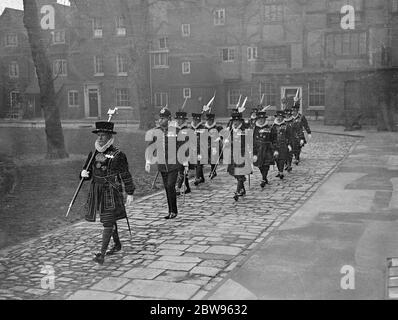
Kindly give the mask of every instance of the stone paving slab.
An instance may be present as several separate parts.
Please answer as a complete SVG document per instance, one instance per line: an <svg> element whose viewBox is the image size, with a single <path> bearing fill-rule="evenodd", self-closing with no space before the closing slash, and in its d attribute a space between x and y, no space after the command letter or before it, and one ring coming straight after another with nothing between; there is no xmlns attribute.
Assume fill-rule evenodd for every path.
<svg viewBox="0 0 398 320"><path fill-rule="evenodd" d="M236 187L235 180L225 172L225 167L220 167L219 174L215 179L197 187L192 186L192 193L186 196L184 204L182 198L178 199L180 213L176 219L168 220L163 218L167 212L167 202L163 192L137 200L127 209L132 231L131 239L125 221L118 222L123 249L116 254L107 258L101 267L92 261L93 255L100 249L102 227L100 223L80 223L51 233L14 247L9 247L0 252L0 299L123 299L128 298L189 299L202 298L210 291L215 289L228 273L233 271L250 252L308 199L334 170L357 140L356 138L315 134L309 144L303 149L302 162L282 181L275 177L277 171L272 166L269 173L270 185L263 190L259 188L261 177L256 167L251 179L251 188L246 181L247 195L235 203L232 197ZM52 267L54 278L54 289L42 290L42 278L48 276L42 271Z"/></svg>

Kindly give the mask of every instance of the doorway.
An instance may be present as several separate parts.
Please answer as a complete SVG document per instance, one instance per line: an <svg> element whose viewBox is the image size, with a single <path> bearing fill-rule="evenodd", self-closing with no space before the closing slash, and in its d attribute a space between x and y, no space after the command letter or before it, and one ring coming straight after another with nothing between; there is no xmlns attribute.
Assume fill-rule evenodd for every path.
<svg viewBox="0 0 398 320"><path fill-rule="evenodd" d="M287 107L291 109L294 103L294 98L298 91L300 107L299 112L302 113L302 87L298 86L284 86L282 87L281 88L281 98L286 97L287 101Z"/></svg>
<svg viewBox="0 0 398 320"><path fill-rule="evenodd" d="M88 118L100 118L101 112L101 100L100 89L98 85L86 85L84 90L85 96L84 98L85 102L85 117Z"/></svg>

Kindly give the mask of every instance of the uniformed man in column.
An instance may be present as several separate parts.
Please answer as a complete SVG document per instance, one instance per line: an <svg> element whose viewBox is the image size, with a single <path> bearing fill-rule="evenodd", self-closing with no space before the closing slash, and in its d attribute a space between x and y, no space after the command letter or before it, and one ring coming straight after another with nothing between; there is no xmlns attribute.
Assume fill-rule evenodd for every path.
<svg viewBox="0 0 398 320"><path fill-rule="evenodd" d="M206 116L205 128L208 132L208 160L211 165L211 169L209 177L212 179L217 176L216 168L216 164L218 160L222 155L221 154L222 147L221 140L219 134L223 127L216 122L215 118L215 114L211 113L207 113Z"/></svg>
<svg viewBox="0 0 398 320"><path fill-rule="evenodd" d="M292 128L293 122L292 109L288 108L286 109L285 110L285 118L284 120L288 127L288 128L292 134L293 134ZM285 168L285 169L287 172L291 172L292 170L292 164L293 154L293 150L290 150L288 153L288 157L286 161ZM293 141L291 141L291 145L293 149ZM292 136L293 139L293 135Z"/></svg>
<svg viewBox="0 0 398 320"><path fill-rule="evenodd" d="M192 113L192 121L190 127L191 129L195 131L197 142L196 140L197 150L197 162L196 164L192 164L193 168L195 168L195 178L194 185L197 186L200 184L205 182L205 180L203 170L203 164L201 161L202 157L201 152L201 134L206 130L203 122L202 121L202 113Z"/></svg>
<svg viewBox="0 0 398 320"><path fill-rule="evenodd" d="M292 108L292 144L293 152L295 160L295 164L298 165L300 161L301 150L307 142L305 138L304 129L307 133L310 140L311 138L311 130L308 124L308 122L304 115L300 114L299 111L300 106L299 101L295 99L296 100Z"/></svg>

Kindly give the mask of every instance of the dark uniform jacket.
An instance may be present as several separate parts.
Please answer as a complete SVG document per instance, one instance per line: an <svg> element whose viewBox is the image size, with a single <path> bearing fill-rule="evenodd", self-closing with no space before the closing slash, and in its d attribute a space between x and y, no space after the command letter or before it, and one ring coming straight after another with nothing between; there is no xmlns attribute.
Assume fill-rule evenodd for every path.
<svg viewBox="0 0 398 320"><path fill-rule="evenodd" d="M260 167L267 165L273 165L274 161L273 152L274 154L274 146L276 143L276 139L275 130L272 130L272 125L265 125L261 127L256 125L253 132L253 155L257 156L257 161L253 163L255 166Z"/></svg>
<svg viewBox="0 0 398 320"><path fill-rule="evenodd" d="M272 133L276 138L274 146L274 151L278 151L279 155L278 156L278 160L287 160L289 151L288 150L288 145L291 145L291 136L292 138L291 130L290 126L288 126L284 121L281 123L274 122L272 126Z"/></svg>
<svg viewBox="0 0 398 320"><path fill-rule="evenodd" d="M292 136L293 150L294 150L300 147L300 140L304 140L304 143L306 143L305 135L304 134L304 130L306 130L307 134L311 134L311 130L308 124L308 122L304 115L299 114L294 118L293 117L292 126Z"/></svg>
<svg viewBox="0 0 398 320"><path fill-rule="evenodd" d="M236 131L235 135L238 134L241 138L240 145L236 145L236 142L234 142L234 131L233 127L230 128L231 136L230 134L229 142L231 145L230 151L231 153L231 158L230 156L231 162L227 168L227 172L231 175L235 176L249 174L251 173L251 165L247 172L242 173L238 174L237 173L235 169L238 168L244 168L245 166L245 160L244 162L239 164L235 161L233 153L235 148L239 148L237 149L240 150L241 157L245 157L246 147L246 134L245 130L250 128L250 127L247 123L243 122L240 128L241 129Z"/></svg>
<svg viewBox="0 0 398 320"><path fill-rule="evenodd" d="M223 127L215 122L214 121L213 125L209 126L205 123L205 128L208 132L208 163L211 164L216 164L215 160L216 161L217 161L221 154L222 148L222 139L219 135L220 131L223 130ZM217 150L217 145L214 144L218 144L218 153ZM213 163L211 160L213 156ZM219 139L220 140L216 141L218 137Z"/></svg>
<svg viewBox="0 0 398 320"><path fill-rule="evenodd" d="M163 135L162 141L163 145L163 149L164 157L161 163L157 163L158 171L163 172L170 172L176 170L181 170L182 164L178 162L177 155L178 149L185 141L177 141L177 132L176 127L171 126L166 128L158 126L153 129L158 129L162 131ZM176 148L175 153L169 159L169 147L170 143L175 144ZM154 136L153 141L149 143L149 145L155 142L158 137Z"/></svg>
<svg viewBox="0 0 398 320"><path fill-rule="evenodd" d="M124 203L123 189L129 195L133 195L135 188L131 174L130 174L126 155L112 145L103 153L95 151L94 160L89 168L84 168L89 171L90 177L84 180L91 180L88 198L85 208L86 210L85 219L91 222L95 222L97 213L100 215L100 220L102 223L107 222L113 222L126 217L126 213Z"/></svg>
<svg viewBox="0 0 398 320"><path fill-rule="evenodd" d="M198 157L200 154L201 156L201 144L204 146L208 145L207 144L207 139L205 140L201 139L201 134L203 134L206 130L206 128L204 124L203 123L199 123L195 128L191 122L190 128L195 131L196 137L196 148ZM199 157L197 160L198 160L196 164L195 161L191 160L192 164L192 166L190 165L191 167L196 165L197 164L206 164L209 162L207 161L200 161Z"/></svg>

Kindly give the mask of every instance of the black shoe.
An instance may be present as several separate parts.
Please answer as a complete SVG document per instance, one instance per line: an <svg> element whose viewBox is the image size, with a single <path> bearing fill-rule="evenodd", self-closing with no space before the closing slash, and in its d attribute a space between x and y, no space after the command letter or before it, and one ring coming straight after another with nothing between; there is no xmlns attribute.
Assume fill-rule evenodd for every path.
<svg viewBox="0 0 398 320"><path fill-rule="evenodd" d="M295 160L295 164L298 165L299 164L299 160Z"/></svg>
<svg viewBox="0 0 398 320"><path fill-rule="evenodd" d="M238 201L239 197L237 193L235 193L234 197L233 197L235 201Z"/></svg>
<svg viewBox="0 0 398 320"><path fill-rule="evenodd" d="M115 254L115 253L120 251L122 246L121 245L120 241L119 243L114 245L110 250L106 252L106 255L111 255Z"/></svg>
<svg viewBox="0 0 398 320"><path fill-rule="evenodd" d="M93 259L93 261L94 261L101 265L104 263L104 255L100 253L97 253Z"/></svg>
<svg viewBox="0 0 398 320"><path fill-rule="evenodd" d="M187 194L191 193L191 189L189 188L187 188L184 193Z"/></svg>
<svg viewBox="0 0 398 320"><path fill-rule="evenodd" d="M217 172L212 172L214 173L211 173L209 177L210 177L211 180L217 176Z"/></svg>
<svg viewBox="0 0 398 320"><path fill-rule="evenodd" d="M177 213L172 213L174 212L170 213L170 215L169 219L173 219L173 218L177 217Z"/></svg>
<svg viewBox="0 0 398 320"><path fill-rule="evenodd" d="M196 186L198 186L200 183L200 179L195 179L194 184Z"/></svg>
<svg viewBox="0 0 398 320"><path fill-rule="evenodd" d="M281 173L279 177L282 181L284 179L284 175L282 174Z"/></svg>
<svg viewBox="0 0 398 320"><path fill-rule="evenodd" d="M267 185L268 184L268 180L266 178L264 181L263 179L260 185L261 188L264 188L266 184Z"/></svg>
<svg viewBox="0 0 398 320"><path fill-rule="evenodd" d="M163 217L166 219L170 219L171 215L171 212L169 212L167 216Z"/></svg>
<svg viewBox="0 0 398 320"><path fill-rule="evenodd" d="M244 196L246 193L247 192L243 189L239 190L236 194L238 196Z"/></svg>

